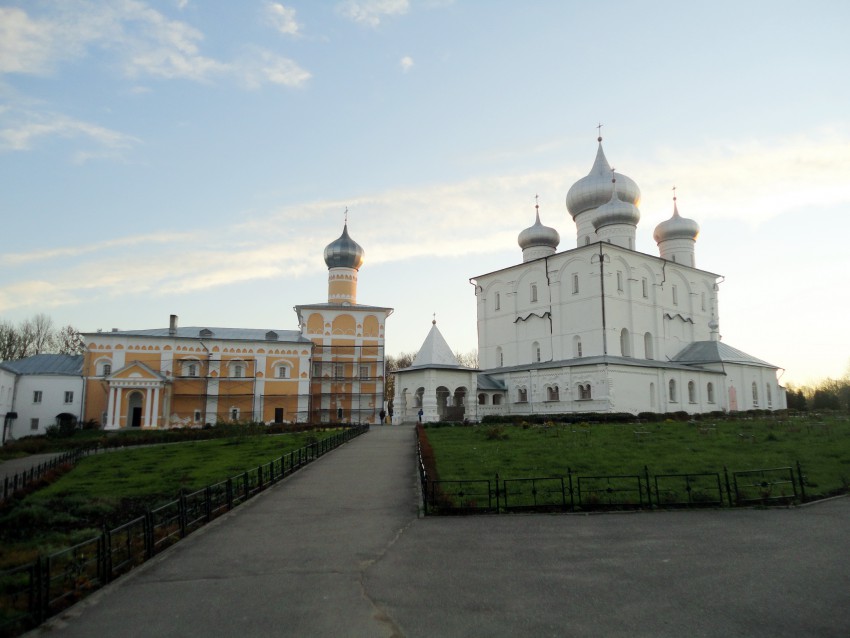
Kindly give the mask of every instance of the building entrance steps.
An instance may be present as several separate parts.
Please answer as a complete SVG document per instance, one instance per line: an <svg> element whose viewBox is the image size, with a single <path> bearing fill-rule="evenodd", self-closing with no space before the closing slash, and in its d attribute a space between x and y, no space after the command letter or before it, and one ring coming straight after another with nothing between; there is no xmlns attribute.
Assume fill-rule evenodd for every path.
<svg viewBox="0 0 850 638"><path fill-rule="evenodd" d="M850 634L850 608L848 601L850 498L838 498L804 507L579 515L521 515L417 518L414 428L407 426L376 426L196 533L31 633L55 638L115 636L128 637L401 637L405 638L523 636L626 637L737 636L783 638L810 636L845 638Z"/></svg>

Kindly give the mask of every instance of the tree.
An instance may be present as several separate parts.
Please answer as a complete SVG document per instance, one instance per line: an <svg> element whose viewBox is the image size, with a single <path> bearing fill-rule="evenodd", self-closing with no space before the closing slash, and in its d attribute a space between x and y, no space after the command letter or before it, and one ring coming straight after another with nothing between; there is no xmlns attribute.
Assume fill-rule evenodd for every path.
<svg viewBox="0 0 850 638"><path fill-rule="evenodd" d="M85 341L79 331L71 325L66 325L58 330L54 337L54 346L58 354L78 355L84 353L86 349Z"/></svg>
<svg viewBox="0 0 850 638"><path fill-rule="evenodd" d="M455 352L455 356L460 364L465 367L472 368L479 368L479 363L478 350L474 348L465 353Z"/></svg>
<svg viewBox="0 0 850 638"><path fill-rule="evenodd" d="M388 407L392 408L395 389L395 371L408 367L413 363L416 353L412 352L403 352L397 355L387 355L385 359L386 380L385 387L385 399L388 403Z"/></svg>

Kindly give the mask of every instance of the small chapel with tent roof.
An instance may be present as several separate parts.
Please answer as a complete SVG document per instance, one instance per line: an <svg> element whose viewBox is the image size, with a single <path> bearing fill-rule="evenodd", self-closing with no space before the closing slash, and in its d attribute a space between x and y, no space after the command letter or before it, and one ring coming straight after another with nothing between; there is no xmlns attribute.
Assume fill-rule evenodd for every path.
<svg viewBox="0 0 850 638"><path fill-rule="evenodd" d="M461 366L434 322L411 366L396 372L393 423L424 421L478 421L489 415L538 415L595 412L644 413L735 411L786 408L785 394L776 377L779 368L720 341L718 301L720 275L697 268L695 247L700 225L680 215L674 194L672 216L658 225L652 233L660 254L652 255L635 250L636 229L640 219L640 191L634 180L612 169L604 153L600 135L595 160L589 173L570 187L565 202L576 228L576 247L558 253L560 232L542 224L537 205L533 224L518 234L522 262L471 278L477 301L479 369Z"/></svg>

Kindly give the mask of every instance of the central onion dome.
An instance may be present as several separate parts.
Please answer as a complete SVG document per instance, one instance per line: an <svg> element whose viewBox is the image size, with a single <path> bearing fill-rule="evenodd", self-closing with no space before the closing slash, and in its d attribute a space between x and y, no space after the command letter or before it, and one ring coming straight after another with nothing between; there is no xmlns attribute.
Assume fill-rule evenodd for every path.
<svg viewBox="0 0 850 638"><path fill-rule="evenodd" d="M523 230L518 237L518 243L521 249L525 249L535 247L545 247L555 250L560 242L560 235L556 229L546 226L541 223L538 210L535 223L530 227Z"/></svg>
<svg viewBox="0 0 850 638"><path fill-rule="evenodd" d="M613 189L611 181L612 168L606 158L601 145L602 138L598 137L599 145L595 161L588 175L575 182L569 190L566 199L566 204L569 212L574 219L583 212L597 208L607 203L611 199ZM640 201L640 191L636 183L630 178L619 173L614 173L620 195L622 201L638 206Z"/></svg>
<svg viewBox="0 0 850 638"><path fill-rule="evenodd" d="M346 222L341 236L332 242L325 248L324 255L324 260L329 268L347 268L357 270L362 265L364 257L364 252L361 246L350 237L347 230L347 222Z"/></svg>
<svg viewBox="0 0 850 638"><path fill-rule="evenodd" d="M676 197L674 197L674 211L671 218L658 224L654 230L653 237L656 243L660 243L676 239L683 239L695 241L700 231L700 227L696 221L686 218L681 217L677 208Z"/></svg>
<svg viewBox="0 0 850 638"><path fill-rule="evenodd" d="M598 208L593 219L593 226L597 231L606 226L621 224L636 226L640 219L640 213L637 207L632 203L620 200L616 182L616 178L611 180L613 190L609 201Z"/></svg>

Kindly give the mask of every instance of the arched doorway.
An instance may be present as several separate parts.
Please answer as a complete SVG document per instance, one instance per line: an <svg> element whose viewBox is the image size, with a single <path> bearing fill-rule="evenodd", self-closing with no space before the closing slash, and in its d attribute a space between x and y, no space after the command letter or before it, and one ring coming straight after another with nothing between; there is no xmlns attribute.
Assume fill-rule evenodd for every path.
<svg viewBox="0 0 850 638"><path fill-rule="evenodd" d="M143 396L141 392L136 391L130 394L128 398L128 407L126 425L129 427L139 428L142 424L142 408Z"/></svg>
<svg viewBox="0 0 850 638"><path fill-rule="evenodd" d="M465 417L465 406L467 394L467 389L464 387L459 387L454 392L451 403L447 408L445 418L451 421L463 421Z"/></svg>
<svg viewBox="0 0 850 638"><path fill-rule="evenodd" d="M447 418L448 412L450 392L445 386L439 386L436 390L436 394L437 408L439 420L444 420Z"/></svg>

